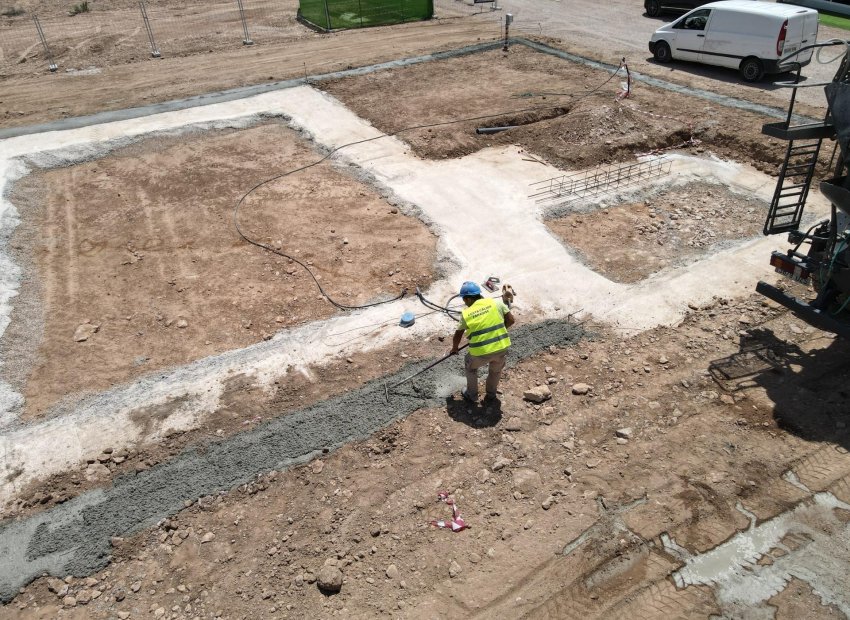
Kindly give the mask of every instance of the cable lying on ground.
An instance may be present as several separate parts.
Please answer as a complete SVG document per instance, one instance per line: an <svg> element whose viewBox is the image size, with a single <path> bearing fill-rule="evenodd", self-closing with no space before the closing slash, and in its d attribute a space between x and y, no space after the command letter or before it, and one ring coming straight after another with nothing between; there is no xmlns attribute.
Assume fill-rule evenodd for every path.
<svg viewBox="0 0 850 620"><path fill-rule="evenodd" d="M528 106L521 109L440 122L424 124L408 127L370 138L355 141L333 148L322 157L311 163L271 177L257 183L241 196L234 207L233 216L234 227L241 238L250 244L292 261L307 271L322 296L335 307L342 310L357 310L394 302L405 297L408 289L404 289L396 296L389 299L358 305L348 305L336 301L325 291L312 269L298 258L251 238L244 233L239 223L239 212L247 197L261 187L276 180L282 179L316 166L322 163L343 149L412 131L445 126L467 122L479 121L511 115L564 107L561 105ZM458 318L451 313L458 313L447 308L449 302L443 307L428 301L418 292L419 300L429 308L446 312L451 318ZM621 67L595 88L576 98L577 102L596 93L620 72Z"/></svg>

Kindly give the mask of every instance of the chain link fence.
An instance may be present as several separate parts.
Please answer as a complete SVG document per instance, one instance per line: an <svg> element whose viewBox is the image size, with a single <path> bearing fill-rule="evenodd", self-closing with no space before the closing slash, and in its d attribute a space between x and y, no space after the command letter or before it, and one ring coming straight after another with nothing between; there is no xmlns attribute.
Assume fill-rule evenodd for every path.
<svg viewBox="0 0 850 620"><path fill-rule="evenodd" d="M74 72L94 71L101 67L137 62L152 57L173 57L221 51L247 45L281 43L317 35L298 21L299 0L224 0L209 2L179 2L175 0L99 0L59 6L54 3L36 10L18 8L14 0L0 0L0 79L14 75L43 74L48 70ZM471 0L306 0L301 0L302 20L324 30L382 25L438 18L484 17L496 20L493 3L476 3Z"/></svg>
<svg viewBox="0 0 850 620"><path fill-rule="evenodd" d="M46 69L83 70L89 68L133 62L152 56L181 56L210 52L257 43L275 43L305 36L304 27L296 22L297 0L224 0L220 2L189 3L125 0L110 0L108 5L98 2L83 2L63 12L53 10L36 13L19 9L0 0L0 77L23 73L42 72Z"/></svg>

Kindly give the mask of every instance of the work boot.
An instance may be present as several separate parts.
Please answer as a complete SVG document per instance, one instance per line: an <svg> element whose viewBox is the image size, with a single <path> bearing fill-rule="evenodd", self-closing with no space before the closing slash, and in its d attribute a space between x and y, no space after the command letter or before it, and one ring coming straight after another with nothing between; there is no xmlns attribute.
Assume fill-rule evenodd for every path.
<svg viewBox="0 0 850 620"><path fill-rule="evenodd" d="M478 398L477 400L477 396L474 398L468 395L466 388L464 388L461 393L463 400L471 404L477 404Z"/></svg>

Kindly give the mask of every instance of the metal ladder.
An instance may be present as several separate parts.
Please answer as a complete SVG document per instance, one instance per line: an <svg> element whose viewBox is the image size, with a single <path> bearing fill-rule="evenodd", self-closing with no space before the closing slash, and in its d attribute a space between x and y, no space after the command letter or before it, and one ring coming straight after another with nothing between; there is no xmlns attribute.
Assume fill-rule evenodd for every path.
<svg viewBox="0 0 850 620"><path fill-rule="evenodd" d="M792 140L788 142L785 158L781 167L777 183L763 231L765 236L799 229L805 204L822 145L822 139Z"/></svg>
<svg viewBox="0 0 850 620"><path fill-rule="evenodd" d="M782 122L765 124L762 128L763 134L787 141L787 148L763 230L765 236L797 230L801 222L807 198L824 139L830 139L836 136L829 108L821 122L809 122L792 126L793 112L798 88L818 86L823 87L825 83L809 84L801 82L801 63L791 63L797 67L794 82L776 83L777 86L790 87L792 91L786 119ZM850 77L850 59L845 55L833 80L847 82ZM804 47L797 52L841 43L831 41Z"/></svg>

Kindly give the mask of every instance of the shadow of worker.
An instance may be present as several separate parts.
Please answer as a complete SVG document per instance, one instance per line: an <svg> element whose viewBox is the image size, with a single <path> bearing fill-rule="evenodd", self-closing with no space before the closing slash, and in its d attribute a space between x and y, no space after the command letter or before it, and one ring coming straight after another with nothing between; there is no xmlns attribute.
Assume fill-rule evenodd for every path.
<svg viewBox="0 0 850 620"><path fill-rule="evenodd" d="M483 403L472 404L462 398L457 399L452 396L446 397L446 405L448 416L455 421L464 424L473 428L481 428L494 427L501 421L502 417L501 400L497 399L488 400Z"/></svg>

